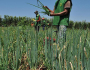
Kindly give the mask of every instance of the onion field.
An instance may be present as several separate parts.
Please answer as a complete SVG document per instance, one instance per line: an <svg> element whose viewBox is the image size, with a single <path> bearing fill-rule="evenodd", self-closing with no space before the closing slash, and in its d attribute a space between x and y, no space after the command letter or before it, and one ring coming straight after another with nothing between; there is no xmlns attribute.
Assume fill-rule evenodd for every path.
<svg viewBox="0 0 90 70"><path fill-rule="evenodd" d="M89 67L90 61L90 34L89 29L83 30L85 29L76 29L72 28L72 29L67 28L66 35L66 42L57 42L58 39L55 30L57 29L52 27L52 26L46 30L43 31L42 27L41 27L39 32L35 31L34 27L26 26L26 28L24 28L20 26L16 26L16 27L11 26L9 27L0 27L0 70L90 70L90 65ZM55 39L55 41L52 40Z"/></svg>

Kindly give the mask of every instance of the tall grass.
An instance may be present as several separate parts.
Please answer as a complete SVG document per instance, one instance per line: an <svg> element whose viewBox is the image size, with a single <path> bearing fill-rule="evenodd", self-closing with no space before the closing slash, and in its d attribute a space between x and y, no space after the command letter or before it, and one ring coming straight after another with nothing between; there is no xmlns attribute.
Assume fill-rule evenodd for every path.
<svg viewBox="0 0 90 70"><path fill-rule="evenodd" d="M90 70L90 65L89 67L90 61L90 43L89 45L90 39L90 33L88 29L84 30L80 29L77 29L77 30L73 28L71 29L67 29L66 36L66 41L65 43L57 42L58 38L55 32L54 33L55 29L51 27L51 28L47 29L49 30L42 31L42 28L40 28L40 30L37 34L37 31L36 33L33 27L31 27L27 26L24 30L22 27L1 27L0 30L1 34L0 35L0 70L22 70L20 69L25 70L29 65L30 69L34 70L42 65L44 65L49 70ZM56 38L56 42L53 42L53 38ZM51 38L51 40L47 40L47 37ZM43 41L45 38L45 46Z"/></svg>

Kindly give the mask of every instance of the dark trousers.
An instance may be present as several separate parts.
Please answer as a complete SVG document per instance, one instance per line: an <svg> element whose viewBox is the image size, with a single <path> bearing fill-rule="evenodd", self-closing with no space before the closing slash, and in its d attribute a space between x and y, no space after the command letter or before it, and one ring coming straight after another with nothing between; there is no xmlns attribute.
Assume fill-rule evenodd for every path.
<svg viewBox="0 0 90 70"><path fill-rule="evenodd" d="M45 25L43 25L43 30L45 30Z"/></svg>
<svg viewBox="0 0 90 70"><path fill-rule="evenodd" d="M35 30L39 32L39 28L41 28L39 26L35 26Z"/></svg>

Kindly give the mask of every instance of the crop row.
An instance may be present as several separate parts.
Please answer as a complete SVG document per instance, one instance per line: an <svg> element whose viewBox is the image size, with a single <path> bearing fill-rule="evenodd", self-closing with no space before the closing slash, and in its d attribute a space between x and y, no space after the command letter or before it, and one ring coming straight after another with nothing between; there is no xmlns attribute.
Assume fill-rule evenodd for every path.
<svg viewBox="0 0 90 70"><path fill-rule="evenodd" d="M89 29L84 30L78 29L80 30L73 29L75 28L69 29L67 29L66 41L64 44L60 39L58 43L58 38L55 33L54 31L55 29L51 27L47 30L43 31L42 30L40 27L40 32L35 32L34 28L29 26L28 25L26 29L22 29L22 27L18 26L20 27L1 27L0 30L1 34L0 35L0 70L25 70L26 68L30 68L30 70L34 70L40 68L40 67L44 67L48 69L49 70L90 70L90 65L89 67L90 61L90 43L89 45L90 39L90 34ZM53 38L55 38L57 40L55 42L53 42ZM44 38L45 40L45 45L44 42ZM47 41L47 37L49 38ZM51 41L50 39L51 37Z"/></svg>

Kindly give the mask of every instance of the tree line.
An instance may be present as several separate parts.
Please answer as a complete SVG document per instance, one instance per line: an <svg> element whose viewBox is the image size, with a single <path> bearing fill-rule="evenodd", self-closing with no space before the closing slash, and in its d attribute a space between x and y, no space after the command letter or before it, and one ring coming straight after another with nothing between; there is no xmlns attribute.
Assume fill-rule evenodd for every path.
<svg viewBox="0 0 90 70"><path fill-rule="evenodd" d="M12 26L23 26L27 25L31 26L31 25L33 22L33 20L31 20L36 18L24 17L22 17L18 16L20 17L13 16L15 17L12 16L4 15L4 17L3 19L0 15L0 26L5 26L3 27ZM85 29L89 28L90 30L90 22L82 21L83 22L78 22L74 21L76 22L72 21L69 21L69 25L68 28L70 28L74 27L75 29L79 29L80 28ZM53 22L53 19L51 18L49 19L45 18L46 22L50 24L48 25L51 26ZM42 21L41 22L42 24Z"/></svg>

